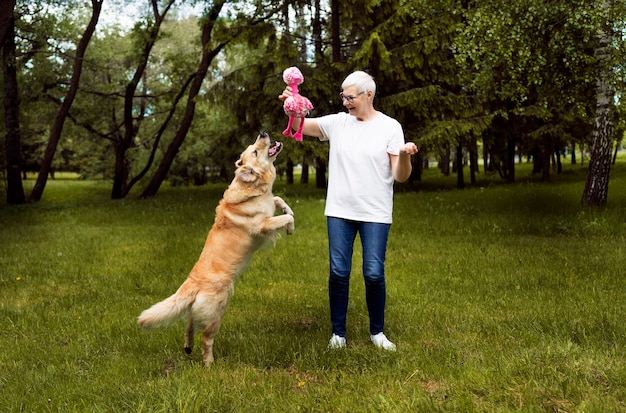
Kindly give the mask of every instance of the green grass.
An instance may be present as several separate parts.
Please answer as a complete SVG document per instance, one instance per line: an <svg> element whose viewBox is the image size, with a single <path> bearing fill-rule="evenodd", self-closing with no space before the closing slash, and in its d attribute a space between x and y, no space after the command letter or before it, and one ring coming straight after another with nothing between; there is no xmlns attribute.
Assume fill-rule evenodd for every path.
<svg viewBox="0 0 626 413"><path fill-rule="evenodd" d="M387 335L398 344L398 353L377 352L368 341L367 319L357 242L348 324L348 349L328 353L327 259L323 193L310 187L277 185L275 192L284 197L296 213L296 234L279 238L274 248L259 251L239 281L215 344L215 362L211 370L203 367L198 343L191 357L183 353L183 323L144 334L134 320L143 309L175 292L197 259L224 187L164 188L154 200L109 200L110 183L89 181L49 181L41 203L14 207L0 205L0 412L283 412L486 412L626 412L626 164L614 167L608 206L600 211L580 209L585 170L573 167L544 185L520 169L517 184L501 185L496 178L479 176L479 187L462 190L440 190L453 187L455 180L429 170L417 188L398 187L387 261Z"/></svg>

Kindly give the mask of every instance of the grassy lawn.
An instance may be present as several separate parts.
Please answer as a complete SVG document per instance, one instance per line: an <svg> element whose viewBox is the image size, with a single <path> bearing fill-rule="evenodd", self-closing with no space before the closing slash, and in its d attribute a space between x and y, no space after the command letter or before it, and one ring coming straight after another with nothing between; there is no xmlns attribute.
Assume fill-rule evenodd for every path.
<svg viewBox="0 0 626 413"><path fill-rule="evenodd" d="M199 342L190 357L183 352L183 323L144 334L135 321L140 311L173 293L187 275L200 252L224 186L164 188L154 200L109 200L110 182L50 180L40 203L16 207L0 205L0 412L476 412L626 412L626 163L613 168L608 207L598 211L579 208L586 173L581 167L572 166L549 183L540 184L521 167L516 185L499 184L497 178L481 176L478 187L453 191L455 177L443 178L429 169L415 192L398 187L387 261L387 334L398 346L398 353L378 352L369 341L358 241L348 317L348 349L329 353L325 348L330 335L327 304L327 251L323 193L313 188L277 183L275 190L295 209L296 234L280 238L274 247L258 252L247 271L236 281L235 294L216 340L213 368L203 368Z"/></svg>

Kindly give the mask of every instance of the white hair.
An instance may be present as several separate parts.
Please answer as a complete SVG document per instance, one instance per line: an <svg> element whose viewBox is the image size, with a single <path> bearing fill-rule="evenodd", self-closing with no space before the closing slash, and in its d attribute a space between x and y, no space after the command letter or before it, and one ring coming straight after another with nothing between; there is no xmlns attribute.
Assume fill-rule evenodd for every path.
<svg viewBox="0 0 626 413"><path fill-rule="evenodd" d="M373 97L376 92L376 84L372 76L365 72L361 71L355 71L346 77L341 86L344 89L351 86L356 86L358 93L364 93L371 90Z"/></svg>

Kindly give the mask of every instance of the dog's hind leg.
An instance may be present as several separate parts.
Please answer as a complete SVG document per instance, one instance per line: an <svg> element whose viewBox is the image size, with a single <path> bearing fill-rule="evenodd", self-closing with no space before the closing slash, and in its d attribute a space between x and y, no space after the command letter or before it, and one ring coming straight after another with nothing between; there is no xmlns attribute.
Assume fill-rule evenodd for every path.
<svg viewBox="0 0 626 413"><path fill-rule="evenodd" d="M203 359L204 363L208 368L213 360L213 348L214 338L219 330L224 313L228 305L230 297L232 293L233 285L231 280L230 285L222 287L216 294L198 294L196 301L192 309L192 319L195 320L196 327L202 331L203 336L202 340L203 346Z"/></svg>
<svg viewBox="0 0 626 413"><path fill-rule="evenodd" d="M191 354L194 344L194 340L195 332L194 328L193 319L190 319L187 326L185 334L185 346L184 351L185 349L186 354Z"/></svg>
<svg viewBox="0 0 626 413"><path fill-rule="evenodd" d="M220 325L219 320L205 327L202 340L203 344L203 359L205 366L209 367L214 360L213 351L213 347L215 335L216 335Z"/></svg>

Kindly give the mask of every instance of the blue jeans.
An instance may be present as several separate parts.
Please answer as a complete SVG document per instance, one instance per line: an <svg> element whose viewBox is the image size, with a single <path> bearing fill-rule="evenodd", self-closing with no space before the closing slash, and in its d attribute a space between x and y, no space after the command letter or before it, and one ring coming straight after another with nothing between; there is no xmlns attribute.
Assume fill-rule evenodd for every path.
<svg viewBox="0 0 626 413"><path fill-rule="evenodd" d="M370 322L370 333L374 335L384 331L384 322L386 295L386 288L384 270L385 257L390 224L362 222L332 217L327 217L327 225L329 245L330 268L329 281L329 292L330 314L333 334L345 337L346 333L346 321L349 293L349 284L352 265L353 246L358 232L360 236L363 254L362 272L363 271L366 293L366 300Z"/></svg>

